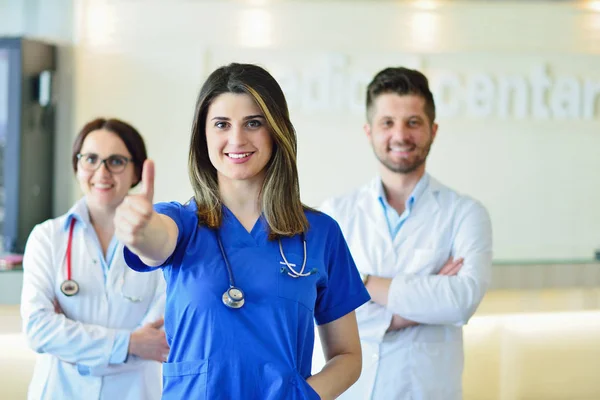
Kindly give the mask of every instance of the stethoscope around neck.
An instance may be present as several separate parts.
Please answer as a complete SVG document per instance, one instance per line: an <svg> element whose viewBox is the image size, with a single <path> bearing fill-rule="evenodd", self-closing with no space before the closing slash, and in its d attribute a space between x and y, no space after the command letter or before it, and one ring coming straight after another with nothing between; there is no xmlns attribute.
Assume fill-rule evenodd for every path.
<svg viewBox="0 0 600 400"><path fill-rule="evenodd" d="M66 296L70 297L76 295L79 291L79 287L78 283L74 280L72 278L71 257L72 251L73 231L76 219L72 218L70 223L68 239L66 254L66 261L67 265L66 269L67 275L67 279L61 284L60 289L62 293Z"/></svg>
<svg viewBox="0 0 600 400"><path fill-rule="evenodd" d="M219 231L217 229L216 234L218 243L227 271L229 283L229 288L223 293L222 298L223 303L228 307L234 309L240 309L245 303L245 297L244 292L240 288L236 286L232 269L223 246ZM303 263L299 272L295 269L293 264L289 263L284 253L281 239L278 239L279 248L284 266L281 267L280 272L285 273L293 278L307 277L317 272L314 269L308 272L304 272L306 266L307 256L307 246L304 231L301 235L301 239L303 243Z"/></svg>
<svg viewBox="0 0 600 400"><path fill-rule="evenodd" d="M69 297L76 295L80 291L79 285L76 281L72 279L72 267L71 260L73 236L73 232L76 220L73 216L70 223L66 255L66 264L67 279L63 281L60 287L61 292L66 296ZM143 297L124 295L123 289L125 278L125 270L122 279L121 277L120 290L121 296L130 301L136 303L143 301Z"/></svg>

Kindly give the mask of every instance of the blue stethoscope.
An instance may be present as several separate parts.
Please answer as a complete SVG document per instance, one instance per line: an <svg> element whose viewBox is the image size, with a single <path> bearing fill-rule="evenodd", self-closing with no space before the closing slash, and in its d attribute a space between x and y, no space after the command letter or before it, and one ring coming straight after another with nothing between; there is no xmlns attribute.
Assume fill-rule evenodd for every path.
<svg viewBox="0 0 600 400"><path fill-rule="evenodd" d="M229 288L223 293L222 298L223 303L229 308L236 309L241 308L245 302L244 292L240 288L236 287L232 269L225 252L221 239L219 231L216 232L219 247L228 273L229 284ZM306 273L304 272L307 259L307 248L305 234L301 232L301 237L303 244L303 262L300 272L295 269L293 264L289 263L284 253L281 239L278 239L280 253L282 257L284 266L280 270L281 273L287 273L290 277L295 278L306 277L316 273L316 270L314 269Z"/></svg>

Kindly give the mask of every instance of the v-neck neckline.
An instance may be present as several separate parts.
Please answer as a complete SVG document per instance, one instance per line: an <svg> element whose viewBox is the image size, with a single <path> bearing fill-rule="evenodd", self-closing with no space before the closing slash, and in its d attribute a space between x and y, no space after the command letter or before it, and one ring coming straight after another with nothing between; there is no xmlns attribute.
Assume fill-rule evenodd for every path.
<svg viewBox="0 0 600 400"><path fill-rule="evenodd" d="M267 234L266 223L262 214L258 217L250 231L247 230L231 210L227 207L223 205L224 215L224 224L226 224L235 231L234 233L238 240L245 242L247 244L258 245Z"/></svg>

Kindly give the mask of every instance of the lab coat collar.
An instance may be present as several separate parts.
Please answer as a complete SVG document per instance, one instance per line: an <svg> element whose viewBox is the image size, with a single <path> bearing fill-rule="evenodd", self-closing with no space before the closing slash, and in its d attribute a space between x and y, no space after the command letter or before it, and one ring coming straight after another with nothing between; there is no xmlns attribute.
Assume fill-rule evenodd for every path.
<svg viewBox="0 0 600 400"><path fill-rule="evenodd" d="M430 178L429 174L425 173L417 183L408 199L406 200L405 204L405 208L410 211L414 205L423 195L429 185ZM391 207L387 201L384 190L383 184L379 176L375 181L377 186L376 185L376 189L378 194L378 199L385 209Z"/></svg>
<svg viewBox="0 0 600 400"><path fill-rule="evenodd" d="M379 198L382 188L381 177L377 176L365 187L366 191L365 195L359 200L358 206L364 214L372 221L376 231L390 246L393 242L389 230L384 209L381 205ZM424 188L419 189L420 195L415 197L415 201L413 205L413 212L418 212L419 209L424 209L429 212L436 211L440 208L438 193L444 186L428 174L428 181Z"/></svg>
<svg viewBox="0 0 600 400"><path fill-rule="evenodd" d="M359 205L363 210L368 215L373 219L377 226L381 227L382 231L386 231L386 236L389 236L389 232L387 232L387 223L385 217L384 211L379 199L382 189L381 177L377 176L367 185L368 196L363 196ZM445 187L434 178L427 174L428 183L422 189L421 194L415 197L415 202L412 208L434 208L436 211L440 206L438 196L439 191Z"/></svg>
<svg viewBox="0 0 600 400"><path fill-rule="evenodd" d="M440 209L440 204L439 193L444 187L441 183L429 175L428 176L428 184L424 189L421 196L416 199L414 206L419 208L423 207L432 211Z"/></svg>
<svg viewBox="0 0 600 400"><path fill-rule="evenodd" d="M441 183L426 172L413 191L410 197L414 197L414 205L421 203L426 203L433 202L437 208L439 204L437 193L444 187ZM367 196L373 198L378 202L383 193L383 187L381 177L377 176L372 180L368 186L369 191L371 192L372 196Z"/></svg>
<svg viewBox="0 0 600 400"><path fill-rule="evenodd" d="M89 217L89 213L87 205L86 199L87 198L83 197L76 202L66 214L65 222L63 228L66 231L69 227L72 219L75 218L76 221L80 223L85 227L91 225Z"/></svg>

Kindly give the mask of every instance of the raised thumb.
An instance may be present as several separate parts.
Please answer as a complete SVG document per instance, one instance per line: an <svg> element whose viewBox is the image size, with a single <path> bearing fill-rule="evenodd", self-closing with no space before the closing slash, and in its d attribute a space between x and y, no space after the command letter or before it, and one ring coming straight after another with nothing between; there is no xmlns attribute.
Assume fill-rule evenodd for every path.
<svg viewBox="0 0 600 400"><path fill-rule="evenodd" d="M143 165L142 174L142 194L151 202L153 202L154 190L155 166L153 161L149 159L146 159Z"/></svg>

